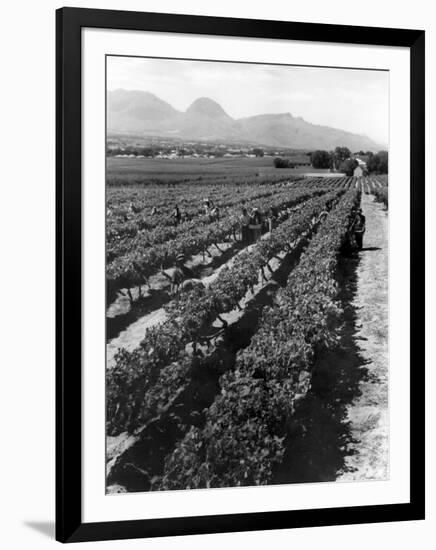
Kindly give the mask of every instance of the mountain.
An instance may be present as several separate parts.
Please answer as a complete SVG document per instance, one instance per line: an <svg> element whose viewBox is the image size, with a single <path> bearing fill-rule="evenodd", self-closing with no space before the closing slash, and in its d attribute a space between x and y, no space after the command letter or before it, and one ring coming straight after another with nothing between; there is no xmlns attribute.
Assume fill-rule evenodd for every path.
<svg viewBox="0 0 436 550"><path fill-rule="evenodd" d="M118 89L107 93L107 105L108 131L115 131L123 133L131 133L149 131L154 131L158 132L167 130L167 124L170 128L176 121L182 118L182 114L175 109L168 103L148 92L142 91L135 91Z"/></svg>
<svg viewBox="0 0 436 550"><path fill-rule="evenodd" d="M245 141L245 137L241 133L238 123L228 115L218 103L208 98L199 98L192 103L188 108L181 122L179 129L180 136L185 137L208 140L218 140L222 139L229 140L239 139Z"/></svg>
<svg viewBox="0 0 436 550"><path fill-rule="evenodd" d="M202 97L195 100L189 107L185 113L189 116L203 116L207 117L211 119L223 119L228 121L232 120L231 118L218 103L211 99L206 97Z"/></svg>
<svg viewBox="0 0 436 550"><path fill-rule="evenodd" d="M182 139L192 139L245 142L267 146L288 147L298 149L333 149L337 146L346 146L352 150L379 150L383 147L367 137L342 130L310 123L289 113L273 114L264 114L238 119L231 118L218 103L210 98L202 97L195 100L185 112L178 111L168 103L148 92L124 90L108 91L107 102L107 128L109 133L140 134L164 137L178 137Z"/></svg>
<svg viewBox="0 0 436 550"><path fill-rule="evenodd" d="M382 147L366 136L351 133L346 131L325 126L312 124L306 121L301 117L294 117L289 113L283 114L270 114L253 116L239 120L245 134L251 137L252 141L261 142L273 146L285 146L297 149L314 149L331 150L338 146L347 146L351 151L366 150L380 150Z"/></svg>

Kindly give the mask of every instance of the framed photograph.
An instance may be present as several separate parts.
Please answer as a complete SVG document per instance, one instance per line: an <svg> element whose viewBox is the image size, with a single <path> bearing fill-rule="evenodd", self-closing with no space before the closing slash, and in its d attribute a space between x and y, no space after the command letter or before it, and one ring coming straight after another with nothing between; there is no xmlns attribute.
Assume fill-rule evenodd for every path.
<svg viewBox="0 0 436 550"><path fill-rule="evenodd" d="M68 542L424 519L424 31L412 30L64 8L57 11L57 539Z"/></svg>

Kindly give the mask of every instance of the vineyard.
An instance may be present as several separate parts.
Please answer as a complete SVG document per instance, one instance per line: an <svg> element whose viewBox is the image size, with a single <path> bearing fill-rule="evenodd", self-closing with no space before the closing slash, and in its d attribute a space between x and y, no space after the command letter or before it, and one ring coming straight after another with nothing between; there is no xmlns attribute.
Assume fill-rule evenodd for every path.
<svg viewBox="0 0 436 550"><path fill-rule="evenodd" d="M298 420L313 398L313 390L319 378L320 360L343 349L352 299L347 293L350 277L347 271L355 269L357 260L349 237L354 213L362 204L381 202L388 209L388 182L385 176L354 177L252 176L219 176L156 184L119 186L113 181L107 191L106 257L107 327L106 412L107 448L107 492L120 492L228 487L277 483L289 478L290 455L303 436L310 440L306 421ZM248 242L241 235L241 209L258 211L262 221L257 238ZM170 281L174 266L181 257L193 276L190 284L174 289ZM220 212L213 216L203 206L209 200ZM178 223L174 223L173 209L176 203L182 214Z"/></svg>

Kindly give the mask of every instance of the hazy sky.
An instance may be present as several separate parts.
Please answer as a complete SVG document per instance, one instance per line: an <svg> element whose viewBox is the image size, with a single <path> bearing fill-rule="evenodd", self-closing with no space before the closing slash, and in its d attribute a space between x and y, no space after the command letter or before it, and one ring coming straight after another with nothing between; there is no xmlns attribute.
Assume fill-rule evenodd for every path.
<svg viewBox="0 0 436 550"><path fill-rule="evenodd" d="M247 64L233 63L118 57L107 57L107 86L110 91L119 88L149 91L183 112L198 97L209 97L219 103L230 116L237 118L259 114L289 112L294 116L300 116L309 122L333 127L369 136L385 147L388 143L388 97L389 73L379 71Z"/></svg>

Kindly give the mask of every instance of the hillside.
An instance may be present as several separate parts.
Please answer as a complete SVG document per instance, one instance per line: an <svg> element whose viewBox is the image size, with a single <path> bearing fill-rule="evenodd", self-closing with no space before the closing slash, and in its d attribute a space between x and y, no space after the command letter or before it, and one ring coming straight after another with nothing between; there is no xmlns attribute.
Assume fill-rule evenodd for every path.
<svg viewBox="0 0 436 550"><path fill-rule="evenodd" d="M333 149L337 146L346 146L353 150L380 150L382 146L365 136L326 126L312 124L299 117L294 117L291 113L264 114L238 119L231 118L218 103L209 98L200 98L194 101L185 112L178 111L168 103L148 92L142 91L114 90L108 92L107 109L107 125L109 133L140 134L204 140L243 141L247 143L303 149Z"/></svg>

